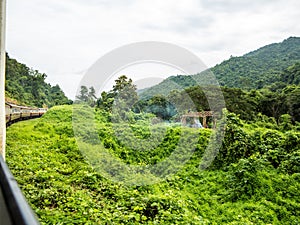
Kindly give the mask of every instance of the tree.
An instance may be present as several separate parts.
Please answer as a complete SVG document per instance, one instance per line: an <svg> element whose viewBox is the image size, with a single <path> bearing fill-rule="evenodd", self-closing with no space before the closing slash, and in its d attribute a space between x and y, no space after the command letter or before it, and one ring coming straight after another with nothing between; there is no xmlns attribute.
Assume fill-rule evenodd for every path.
<svg viewBox="0 0 300 225"><path fill-rule="evenodd" d="M67 98L60 88L59 85L54 85L56 86L51 87L49 95L51 96L51 102L50 106L58 105L71 104L72 104L72 101Z"/></svg>
<svg viewBox="0 0 300 225"><path fill-rule="evenodd" d="M80 95L77 95L76 98L78 101L83 102L88 102L88 88L85 86L81 86L80 93Z"/></svg>
<svg viewBox="0 0 300 225"><path fill-rule="evenodd" d="M134 105L138 100L138 96L136 91L137 89L135 84L134 86L132 79L128 78L127 77L126 75L122 75L117 79L115 81L115 85L114 85L112 90L107 93L108 92L102 92L101 97L101 98L97 100L97 104L99 108L103 108L107 110L107 111L111 111L113 106L115 107L114 110L115 112L119 111L121 113L127 112L133 109Z"/></svg>
<svg viewBox="0 0 300 225"><path fill-rule="evenodd" d="M112 107L112 105L114 101L114 97L113 93L109 92L102 91L104 92L101 93L101 97L97 99L97 107L103 109L107 111L110 111Z"/></svg>
<svg viewBox="0 0 300 225"><path fill-rule="evenodd" d="M287 113L288 113L292 116L292 120L295 122L296 121L300 121L300 86L297 86L293 85L291 86L287 86L283 91L284 95L285 93L286 99Z"/></svg>
<svg viewBox="0 0 300 225"><path fill-rule="evenodd" d="M88 97L88 104L93 107L95 106L97 98L96 96L96 92L94 88L95 87L91 87L89 88Z"/></svg>
<svg viewBox="0 0 300 225"><path fill-rule="evenodd" d="M133 106L133 104L137 102L138 98L136 90L137 90L136 85L134 85L132 79L130 78L128 79L126 75L122 75L116 80L115 81L116 84L113 86L113 90L112 91L114 95L117 99L121 100L131 107Z"/></svg>
<svg viewBox="0 0 300 225"><path fill-rule="evenodd" d="M147 105L144 110L148 113L152 113L156 115L158 117L162 119L167 120L177 114L176 108L163 96L161 95L157 95L148 100Z"/></svg>
<svg viewBox="0 0 300 225"><path fill-rule="evenodd" d="M264 89L261 92L262 95L259 101L259 111L268 116L276 118L277 123L280 117L280 115L284 114L286 112L285 101L285 95L281 93L275 92L271 92L270 90Z"/></svg>
<svg viewBox="0 0 300 225"><path fill-rule="evenodd" d="M287 68L284 72L281 77L281 79L284 83L293 84L300 84L300 62L297 63Z"/></svg>
<svg viewBox="0 0 300 225"><path fill-rule="evenodd" d="M94 87L90 87L89 89L85 86L81 86L80 93L80 94L76 96L76 102L79 103L85 103L91 106L91 107L95 106L96 102L95 90Z"/></svg>

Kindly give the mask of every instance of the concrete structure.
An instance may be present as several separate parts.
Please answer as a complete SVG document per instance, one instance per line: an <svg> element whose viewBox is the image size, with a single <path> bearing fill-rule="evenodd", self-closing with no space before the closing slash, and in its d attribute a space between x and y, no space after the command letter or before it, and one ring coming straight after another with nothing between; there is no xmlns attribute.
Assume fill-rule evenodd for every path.
<svg viewBox="0 0 300 225"><path fill-rule="evenodd" d="M187 114L182 115L181 119L181 123L185 126L187 125L187 118L191 118L193 119L197 118L197 119L201 117L202 119L202 126L205 128L207 128L207 117L213 117L213 128L215 128L216 123L216 119L214 117L214 112L212 111L204 111L202 112L191 112Z"/></svg>

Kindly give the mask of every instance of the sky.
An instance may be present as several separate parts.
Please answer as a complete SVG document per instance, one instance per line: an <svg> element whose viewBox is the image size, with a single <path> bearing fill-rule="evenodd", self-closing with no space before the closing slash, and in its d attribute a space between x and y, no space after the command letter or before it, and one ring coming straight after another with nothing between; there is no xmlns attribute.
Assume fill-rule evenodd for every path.
<svg viewBox="0 0 300 225"><path fill-rule="evenodd" d="M68 97L73 99L81 79L87 71L99 58L115 49L128 44L145 41L160 41L174 44L186 49L199 57L208 68L220 63L232 56L239 56L268 44L281 42L291 36L300 36L300 0L186 0L182 1L168 0L49 0L7 0L6 48L9 56L16 59L20 62L47 75L46 81L53 85L59 84ZM158 81L168 76L181 73L177 70L169 66L161 65L148 65L139 65L119 72L139 80L138 75L144 78L151 77L152 81Z"/></svg>

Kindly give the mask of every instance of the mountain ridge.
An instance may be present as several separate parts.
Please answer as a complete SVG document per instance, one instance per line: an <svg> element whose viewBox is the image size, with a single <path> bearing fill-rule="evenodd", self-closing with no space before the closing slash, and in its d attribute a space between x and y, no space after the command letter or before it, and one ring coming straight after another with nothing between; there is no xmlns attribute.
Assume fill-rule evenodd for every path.
<svg viewBox="0 0 300 225"><path fill-rule="evenodd" d="M260 89L268 85L281 81L281 74L289 67L300 62L300 37L290 37L280 42L276 43L272 43L247 53L241 56L231 57L203 72L193 75L182 75L170 76L157 85L151 87L140 91L139 93L142 99L151 96L159 94L164 95L168 95L173 90L180 90L197 85L209 70L213 73L221 86L223 86L246 89Z"/></svg>

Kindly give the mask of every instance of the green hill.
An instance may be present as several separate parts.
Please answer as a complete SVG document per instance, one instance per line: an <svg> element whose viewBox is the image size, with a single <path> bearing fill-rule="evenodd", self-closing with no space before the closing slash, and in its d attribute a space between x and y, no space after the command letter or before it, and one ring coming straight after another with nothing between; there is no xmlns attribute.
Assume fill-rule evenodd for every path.
<svg viewBox="0 0 300 225"><path fill-rule="evenodd" d="M56 105L67 104L71 102L65 95L64 93L58 85L52 86L48 83L45 82L47 75L43 74L36 70L31 69L27 65L20 63L16 60L11 58L6 54L6 79L5 83L6 97L9 101L13 101L18 104L23 104L33 106L41 107L45 106L50 107Z"/></svg>
<svg viewBox="0 0 300 225"><path fill-rule="evenodd" d="M280 75L286 68L300 61L300 37L290 37L282 42L271 44L239 57L233 57L212 68L211 71L215 74L221 85L231 87L259 89L269 84L280 80Z"/></svg>
<svg viewBox="0 0 300 225"><path fill-rule="evenodd" d="M221 86L249 89L260 89L267 85L281 81L284 82L282 75L285 70L295 64L300 62L300 37L290 37L282 42L268 45L239 57L232 57L211 68ZM203 71L202 73L190 76L176 75L178 76L172 76L166 79L157 85L140 92L141 97L144 98L158 94L166 95L173 89L182 90L188 87L194 86L205 74Z"/></svg>
<svg viewBox="0 0 300 225"><path fill-rule="evenodd" d="M195 80L190 76L180 75L176 75L178 76L172 76L167 78L157 85L156 85L152 87L141 90L138 92L141 98L146 98L157 95L158 94L167 95L173 90L179 90L181 91L189 87L195 86Z"/></svg>

